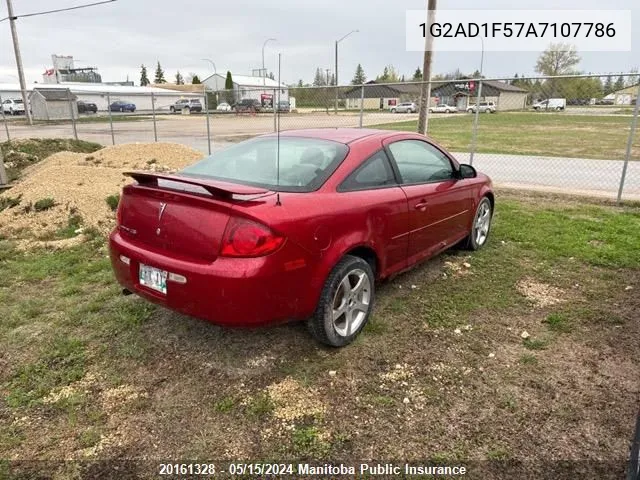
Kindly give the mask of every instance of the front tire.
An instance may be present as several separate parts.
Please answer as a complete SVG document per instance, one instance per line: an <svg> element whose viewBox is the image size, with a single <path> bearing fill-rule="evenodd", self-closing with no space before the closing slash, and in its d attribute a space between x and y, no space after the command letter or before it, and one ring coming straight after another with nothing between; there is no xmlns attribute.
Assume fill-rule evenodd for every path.
<svg viewBox="0 0 640 480"><path fill-rule="evenodd" d="M315 313L307 322L308 329L314 338L320 342L333 347L343 347L352 342L362 330L368 321L373 307L375 295L374 274L371 266L362 258L350 255L346 255L334 268L329 275L323 288Z"/></svg>
<svg viewBox="0 0 640 480"><path fill-rule="evenodd" d="M391 113L395 114L397 111L395 108L393 109L391 109Z"/></svg>
<svg viewBox="0 0 640 480"><path fill-rule="evenodd" d="M175 113L175 109L172 105L170 108L170 111L171 113Z"/></svg>
<svg viewBox="0 0 640 480"><path fill-rule="evenodd" d="M464 243L465 248L473 251L478 250L486 244L490 232L493 210L491 202L488 197L484 196L479 204L478 204L469 235Z"/></svg>

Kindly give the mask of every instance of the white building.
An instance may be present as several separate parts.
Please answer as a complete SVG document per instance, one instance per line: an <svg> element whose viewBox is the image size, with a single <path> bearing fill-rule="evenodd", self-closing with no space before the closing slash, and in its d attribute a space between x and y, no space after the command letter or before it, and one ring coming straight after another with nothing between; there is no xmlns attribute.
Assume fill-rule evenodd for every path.
<svg viewBox="0 0 640 480"><path fill-rule="evenodd" d="M31 93L34 88L45 87L49 89L56 89L69 90L76 95L78 100L95 103L100 111L106 111L109 104L119 100L135 103L137 111L152 111L152 93L155 104L155 110L160 111L168 111L171 105L180 99L187 98L199 99L204 103L204 94L169 90L161 88L150 87L122 86L79 82L77 83L47 84L27 84L27 94ZM21 99L20 85L16 83L0 83L0 98L5 99Z"/></svg>
<svg viewBox="0 0 640 480"><path fill-rule="evenodd" d="M234 94L234 101L238 102L244 99L255 99L261 101L262 105L270 104L274 95L278 96L278 82L267 77L262 77L242 75L236 75L232 73L232 77ZM215 91L221 91L225 90L226 76L217 73L203 80L208 89ZM280 86L280 101L289 101L289 90L287 85L283 83Z"/></svg>

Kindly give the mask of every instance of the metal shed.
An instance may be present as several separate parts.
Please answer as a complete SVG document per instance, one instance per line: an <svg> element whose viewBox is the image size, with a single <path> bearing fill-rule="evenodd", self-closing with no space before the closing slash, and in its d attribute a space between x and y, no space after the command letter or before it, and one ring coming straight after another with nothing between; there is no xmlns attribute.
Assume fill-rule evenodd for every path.
<svg viewBox="0 0 640 480"><path fill-rule="evenodd" d="M34 88L29 95L29 102L32 114L34 120L67 120L78 117L77 100L77 96L68 89Z"/></svg>

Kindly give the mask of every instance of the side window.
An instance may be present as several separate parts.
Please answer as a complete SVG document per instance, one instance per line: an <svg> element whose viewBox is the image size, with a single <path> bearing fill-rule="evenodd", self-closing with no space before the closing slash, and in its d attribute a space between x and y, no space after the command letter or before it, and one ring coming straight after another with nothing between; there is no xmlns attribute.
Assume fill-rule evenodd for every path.
<svg viewBox="0 0 640 480"><path fill-rule="evenodd" d="M390 144L389 148L398 167L403 183L407 184L418 183L423 183L447 180L453 178L453 169L451 163L447 157L436 148L425 142L417 140L405 140Z"/></svg>
<svg viewBox="0 0 640 480"><path fill-rule="evenodd" d="M361 190L382 187L383 186L396 184L395 178L386 154L384 150L380 150L367 160L344 180L337 190L342 191L346 191Z"/></svg>

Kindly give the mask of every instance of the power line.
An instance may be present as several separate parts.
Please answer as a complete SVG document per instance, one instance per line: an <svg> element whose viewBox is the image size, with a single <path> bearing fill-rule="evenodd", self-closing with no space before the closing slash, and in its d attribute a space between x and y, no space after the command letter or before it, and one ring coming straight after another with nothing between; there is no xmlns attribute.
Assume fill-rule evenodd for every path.
<svg viewBox="0 0 640 480"><path fill-rule="evenodd" d="M113 2L118 0L102 0L104 1L95 2L90 4L86 4L77 6L64 8L26 14L20 15L16 15L12 17L7 16L7 17L0 19L0 22L10 19L15 20L19 18L23 18L62 12L80 9Z"/></svg>

